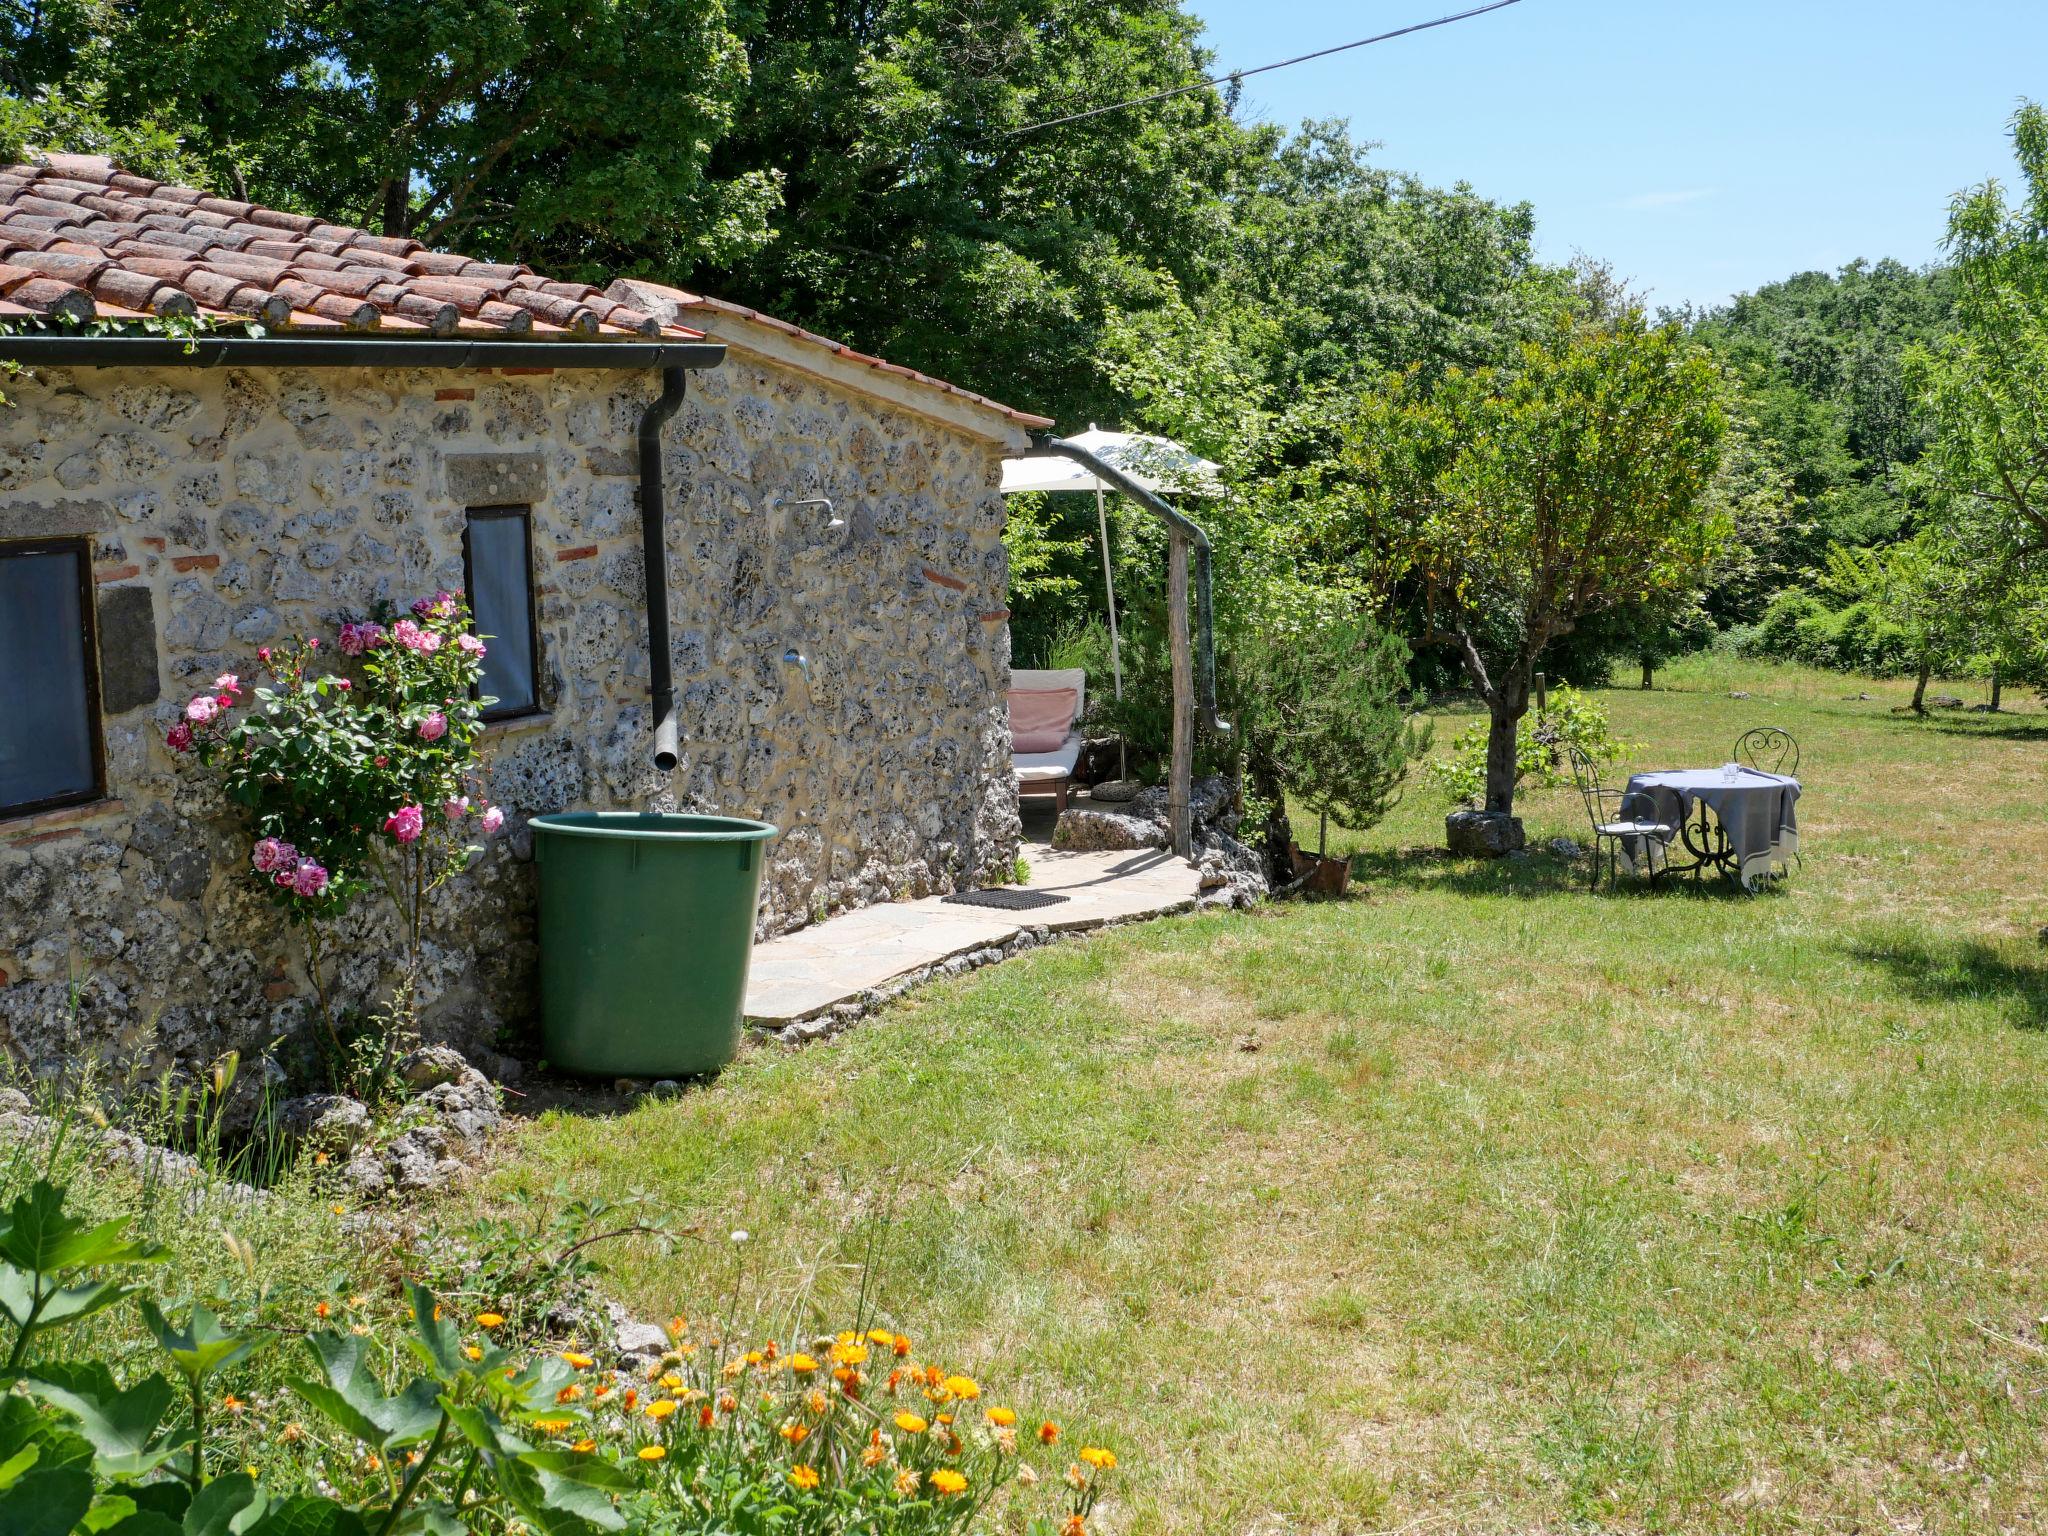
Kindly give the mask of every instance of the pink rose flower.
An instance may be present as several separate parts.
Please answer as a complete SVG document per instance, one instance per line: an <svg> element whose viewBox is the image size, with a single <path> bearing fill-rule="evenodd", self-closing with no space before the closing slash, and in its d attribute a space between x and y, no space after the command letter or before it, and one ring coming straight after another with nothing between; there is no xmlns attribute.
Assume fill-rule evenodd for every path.
<svg viewBox="0 0 2048 1536"><path fill-rule="evenodd" d="M480 824L485 835L494 835L503 827L505 815L502 809L496 806L492 806L484 811L480 819Z"/></svg>
<svg viewBox="0 0 2048 1536"><path fill-rule="evenodd" d="M456 638L458 647L467 654L480 659L488 652L484 642L473 633L465 632Z"/></svg>
<svg viewBox="0 0 2048 1536"><path fill-rule="evenodd" d="M290 843L275 837L267 837L255 843L251 857L252 865L260 873L270 874L294 864L298 853Z"/></svg>
<svg viewBox="0 0 2048 1536"><path fill-rule="evenodd" d="M437 633L422 628L408 619L398 620L391 630L391 636L394 641L405 648L420 654L431 654L438 650L443 638Z"/></svg>
<svg viewBox="0 0 2048 1536"><path fill-rule="evenodd" d="M210 723L218 716L221 707L217 699L210 695L199 695L191 700L185 708L185 719L195 725L205 725Z"/></svg>
<svg viewBox="0 0 2048 1536"><path fill-rule="evenodd" d="M323 893L329 882L329 872L315 861L308 859L299 862L292 872L291 885L296 894L307 898L317 897Z"/></svg>
<svg viewBox="0 0 2048 1536"><path fill-rule="evenodd" d="M241 691L238 675L233 673L224 673L214 680L213 687L218 691L237 695Z"/></svg>
<svg viewBox="0 0 2048 1536"><path fill-rule="evenodd" d="M419 722L417 729L419 736L424 740L430 742L441 739L448 731L448 722L444 713L435 710Z"/></svg>
<svg viewBox="0 0 2048 1536"><path fill-rule="evenodd" d="M451 821L459 821L468 813L470 804L467 797L458 797L445 800L442 809L447 819Z"/></svg>
<svg viewBox="0 0 2048 1536"><path fill-rule="evenodd" d="M369 622L344 624L340 631L339 642L343 655L358 656L377 645L383 638L385 633L381 625Z"/></svg>
<svg viewBox="0 0 2048 1536"><path fill-rule="evenodd" d="M181 720L172 725L166 734L166 744L173 750L181 753L190 750L193 743L193 733L189 724Z"/></svg>
<svg viewBox="0 0 2048 1536"><path fill-rule="evenodd" d="M237 702L237 695L232 692L223 691L216 696L216 702L220 709L224 711L233 708Z"/></svg>
<svg viewBox="0 0 2048 1536"><path fill-rule="evenodd" d="M267 664L271 659L271 650L268 646L259 648L258 655L260 661Z"/></svg>
<svg viewBox="0 0 2048 1536"><path fill-rule="evenodd" d="M420 805L408 804L402 806L388 817L383 829L401 843L409 843L417 840L422 834L424 823L424 811Z"/></svg>

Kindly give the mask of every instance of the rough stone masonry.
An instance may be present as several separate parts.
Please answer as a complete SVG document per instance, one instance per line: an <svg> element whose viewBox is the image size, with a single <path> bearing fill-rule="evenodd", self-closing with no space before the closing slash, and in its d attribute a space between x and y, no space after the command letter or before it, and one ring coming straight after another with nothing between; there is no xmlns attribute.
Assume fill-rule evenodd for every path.
<svg viewBox="0 0 2048 1536"><path fill-rule="evenodd" d="M984 881L1014 862L1018 832L1005 707L1009 663L998 442L738 350L719 368L692 375L687 408L668 428L670 606L685 761L671 779L650 766L644 597L633 431L657 381L640 373L55 369L10 380L0 416L0 540L82 534L93 541L108 800L0 825L0 1043L18 1062L41 1067L102 1047L153 1060L205 1061L225 1049L258 1050L304 1024L307 987L294 939L242 873L247 846L216 794L174 766L162 733L182 699L222 670L253 672L257 647L299 631L331 636L340 618L461 581L465 508L531 505L543 714L492 731L487 788L514 816L500 845L441 896L425 982L430 1033L465 1048L486 1046L533 1007L535 889L525 815L573 807L705 810L763 818L784 829L768 865L759 930L781 932L840 908ZM364 1009L378 1002L397 941L368 900L341 925L339 1002ZM829 495L847 527L831 531L822 510L777 504Z"/></svg>

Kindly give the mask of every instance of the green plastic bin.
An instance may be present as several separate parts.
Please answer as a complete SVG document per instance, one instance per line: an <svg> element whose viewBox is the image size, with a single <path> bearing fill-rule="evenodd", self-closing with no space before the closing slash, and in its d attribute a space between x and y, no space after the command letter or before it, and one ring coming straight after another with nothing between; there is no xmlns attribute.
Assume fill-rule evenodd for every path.
<svg viewBox="0 0 2048 1536"><path fill-rule="evenodd" d="M737 1054L766 843L779 831L765 822L716 816L623 812L570 812L533 817L534 855L540 878L539 940L542 1031L546 1058L558 1069L579 1074L678 1077L716 1072Z"/></svg>

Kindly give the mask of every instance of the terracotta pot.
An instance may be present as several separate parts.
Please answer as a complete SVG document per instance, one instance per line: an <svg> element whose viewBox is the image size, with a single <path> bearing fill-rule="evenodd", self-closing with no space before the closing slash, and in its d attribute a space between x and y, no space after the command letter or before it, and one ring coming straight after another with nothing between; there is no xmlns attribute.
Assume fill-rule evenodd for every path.
<svg viewBox="0 0 2048 1536"><path fill-rule="evenodd" d="M1351 862L1349 858L1322 857L1305 852L1297 845L1290 844L1289 850L1295 879L1303 881L1302 889L1312 894L1336 897L1347 893L1351 875Z"/></svg>

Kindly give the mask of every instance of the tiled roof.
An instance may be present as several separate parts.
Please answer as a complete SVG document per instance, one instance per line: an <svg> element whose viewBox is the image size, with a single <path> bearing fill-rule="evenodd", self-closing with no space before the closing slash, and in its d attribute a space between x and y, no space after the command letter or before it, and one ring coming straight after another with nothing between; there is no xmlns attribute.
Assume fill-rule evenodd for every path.
<svg viewBox="0 0 2048 1536"><path fill-rule="evenodd" d="M555 282L518 264L482 262L391 237L128 174L103 157L49 154L38 163L0 165L0 319L67 314L76 319L141 319L145 314L199 316L218 321L255 321L277 330L542 339L697 339L702 334L678 323L665 323L586 284Z"/></svg>
<svg viewBox="0 0 2048 1536"><path fill-rule="evenodd" d="M659 313L698 314L709 316L728 316L767 328L804 344L813 345L851 362L948 394L994 411L1020 425L1033 428L1053 426L1052 418L1031 414L905 366L859 352L849 346L763 312L726 300L695 294L644 281L628 279L615 282L609 291L616 296L630 298L641 294L654 301L647 306Z"/></svg>

